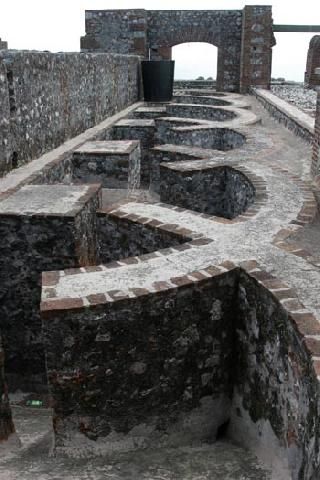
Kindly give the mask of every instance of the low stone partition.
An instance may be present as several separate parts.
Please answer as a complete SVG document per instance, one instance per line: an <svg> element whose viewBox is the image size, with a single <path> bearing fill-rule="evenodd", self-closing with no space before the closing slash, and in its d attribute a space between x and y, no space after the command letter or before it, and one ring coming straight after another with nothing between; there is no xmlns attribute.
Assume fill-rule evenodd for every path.
<svg viewBox="0 0 320 480"><path fill-rule="evenodd" d="M124 262L135 263L138 261L127 257L149 254L158 250L181 245L192 240L193 236L191 230L179 229L176 225L166 224L162 224L153 219L132 214L126 214L121 211L121 203L118 206L114 205L109 208L103 208L98 211L98 237L100 256L100 262L103 264L116 260L123 259Z"/></svg>
<svg viewBox="0 0 320 480"><path fill-rule="evenodd" d="M264 107L277 121L285 126L295 134L307 142L312 144L314 136L314 119L310 116L298 108L273 94L267 90L251 88L251 92Z"/></svg>
<svg viewBox="0 0 320 480"><path fill-rule="evenodd" d="M191 89L210 89L214 90L216 86L216 81L212 80L175 80L174 83L174 89L178 90Z"/></svg>
<svg viewBox="0 0 320 480"><path fill-rule="evenodd" d="M190 148L189 146L185 145L163 144L165 145L158 145L151 150L152 158L150 177L150 190L157 193L160 193L160 164L166 162L178 162L182 161L206 159L213 155L217 160L221 155L221 161L223 157L222 153L216 151L212 152L208 150L194 147Z"/></svg>
<svg viewBox="0 0 320 480"><path fill-rule="evenodd" d="M3 240L0 246L0 306L1 328L3 334L7 356L6 368L10 389L25 388L37 390L45 385L45 370L39 307L41 290L40 285L41 272L69 267L95 264L99 255L97 248L97 224L95 212L100 205L100 186L30 185L22 188L0 203L0 236Z"/></svg>
<svg viewBox="0 0 320 480"><path fill-rule="evenodd" d="M232 219L245 212L248 207L254 203L255 197L255 188L247 176L243 173L235 168L224 165L220 165L207 167L195 161L192 166L186 166L180 163L176 164L168 163L160 165L160 199L162 202L171 203L180 207L211 215Z"/></svg>
<svg viewBox="0 0 320 480"><path fill-rule="evenodd" d="M203 96L182 94L184 95L174 95L173 100L174 103L190 104L197 105L224 106L230 106L231 102L218 97L210 96L201 95Z"/></svg>
<svg viewBox="0 0 320 480"><path fill-rule="evenodd" d="M131 291L132 298L114 294L115 301L109 302L104 295L88 295L90 305L84 308L69 300L69 308L58 300L42 304L43 325L47 356L48 376L55 406L54 421L56 452L82 455L135 449L163 444L167 446L214 439L220 425L228 420L232 390L232 327L234 319L234 298L235 277L227 273L212 279L208 268L207 277L200 282L171 287L165 282L154 282L155 294L141 288ZM43 281L46 286L48 276L44 274Z"/></svg>
<svg viewBox="0 0 320 480"><path fill-rule="evenodd" d="M215 440L223 429L232 440L250 449L272 469L273 479L317 479L320 471L319 445L315 440L320 434L319 373L319 322L297 299L293 290L260 268L255 261L240 262L238 266L229 261L161 281L149 259L141 260L149 262L149 278L141 283L138 269L129 264L118 265L109 271L107 267L74 271L68 277L68 271L43 274L42 316L47 358L48 376L54 401L54 452L76 456L109 453L159 445L172 446ZM105 277L114 274L114 284L122 283L118 290L106 288ZM124 287L124 277L128 286Z"/></svg>
<svg viewBox="0 0 320 480"><path fill-rule="evenodd" d="M320 182L320 86L317 95L317 104L316 115L314 135L313 146L312 158L311 171L312 176L317 178L319 184ZM320 68L318 76L320 80Z"/></svg>
<svg viewBox="0 0 320 480"><path fill-rule="evenodd" d="M139 141L125 141L102 141L88 142L74 151L72 165L72 181L76 183L101 183L104 188L125 188L129 190L133 190L139 188L140 184L140 160L141 154Z"/></svg>
<svg viewBox="0 0 320 480"><path fill-rule="evenodd" d="M147 119L151 119L158 118L158 117L166 115L166 106L160 106L156 105L152 106L148 105L137 108L131 115L132 118Z"/></svg>
<svg viewBox="0 0 320 480"><path fill-rule="evenodd" d="M150 179L150 164L149 149L154 146L155 126L154 120L150 119L122 119L113 126L111 134L113 140L139 140L141 148L141 181L148 184Z"/></svg>
<svg viewBox="0 0 320 480"><path fill-rule="evenodd" d="M112 115L139 100L140 84L139 72L140 58L136 56L99 53L57 53L2 50L0 56L0 136L3 140L0 149L0 176L9 171L25 163L62 144L66 140L97 124L107 117Z"/></svg>
<svg viewBox="0 0 320 480"><path fill-rule="evenodd" d="M236 113L232 109L228 110L229 107L222 108L205 105L194 105L178 103L178 104L171 103L167 105L167 115L171 116L201 119L205 120L222 122L227 120L231 120L236 118Z"/></svg>
<svg viewBox="0 0 320 480"><path fill-rule="evenodd" d="M168 119L167 121L157 120L157 125L159 125L157 139L160 143L180 145L186 145L206 149L226 151L241 147L246 142L246 138L244 134L233 129L227 128L218 128L202 126L182 126L183 124L179 124L171 123Z"/></svg>

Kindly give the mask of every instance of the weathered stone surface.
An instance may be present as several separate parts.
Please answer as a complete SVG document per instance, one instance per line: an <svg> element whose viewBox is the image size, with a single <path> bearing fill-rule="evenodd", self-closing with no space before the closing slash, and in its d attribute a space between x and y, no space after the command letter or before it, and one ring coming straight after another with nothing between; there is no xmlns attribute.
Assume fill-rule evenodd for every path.
<svg viewBox="0 0 320 480"><path fill-rule="evenodd" d="M272 6L259 6L253 5L251 6L245 6L243 10L242 25L241 50L240 93L247 93L251 86L259 88L264 88L269 89L270 85L272 61L272 48L276 43L273 32L272 27L273 22L272 17Z"/></svg>
<svg viewBox="0 0 320 480"><path fill-rule="evenodd" d="M190 105L176 104L172 103L168 104L166 109L167 115L174 117L189 118L193 118L212 121L222 121L234 119L236 115L234 111L216 107L209 105L210 106L198 105Z"/></svg>
<svg viewBox="0 0 320 480"><path fill-rule="evenodd" d="M111 135L114 140L139 140L141 149L141 165L140 163L141 181L144 183L149 184L150 178L150 169L151 159L148 150L154 146L155 126L154 120L150 119L126 119L118 122L113 127Z"/></svg>
<svg viewBox="0 0 320 480"><path fill-rule="evenodd" d="M8 49L8 44L5 40L4 42L0 37L0 50L4 50Z"/></svg>
<svg viewBox="0 0 320 480"><path fill-rule="evenodd" d="M270 82L271 62L271 48L274 42L272 27L271 7L263 6L246 6L243 11L237 10L161 10L90 10L86 11L86 36L82 38L81 45L82 51L104 51L122 53L133 53L146 56L150 50L151 59L171 59L171 46L187 42L205 42L218 46L217 90L239 91L240 85L240 76L243 92L251 85L255 85L267 88Z"/></svg>
<svg viewBox="0 0 320 480"><path fill-rule="evenodd" d="M76 435L80 440L79 448L94 450L94 441L103 440L105 450L127 450L148 444L175 444L175 430L180 430L179 443L215 438L218 427L226 421L231 393L231 363L234 286L232 278L227 274L216 280L205 280L197 285L186 286L168 292L115 301L86 311L56 313L43 321L49 379L56 405L54 422L56 451L65 452L73 448L72 436Z"/></svg>
<svg viewBox="0 0 320 480"><path fill-rule="evenodd" d="M41 272L61 268L67 264L71 267L94 264L98 255L95 211L99 206L99 187L55 185L38 186L34 185L23 188L0 203L0 237L7 240L0 243L0 307L1 325L7 357L7 371L10 387L15 388L17 380L20 388L36 388L37 384L44 386L45 370L39 312Z"/></svg>
<svg viewBox="0 0 320 480"><path fill-rule="evenodd" d="M262 458L274 458L275 464L283 465L283 472L287 472L289 478L296 479L302 478L309 479L318 478L314 470L318 471L320 454L318 441L320 429L319 414L319 385L312 364L311 356L301 341L301 337L284 308L265 290L258 287L256 281L241 273L238 295L239 305L237 331L237 374L235 382L233 412L230 424L232 434Z"/></svg>
<svg viewBox="0 0 320 480"><path fill-rule="evenodd" d="M158 143L163 144L183 145L215 150L226 151L241 147L245 142L245 136L241 133L229 128L199 127L180 128L184 126L188 127L191 123L183 125L183 122L176 122L169 120L164 120L156 120L157 126L157 131L156 138Z"/></svg>
<svg viewBox="0 0 320 480"><path fill-rule="evenodd" d="M0 51L0 104L1 108L0 125L0 174L20 165L63 143L67 139L95 125L106 117L137 101L139 97L139 58L135 56L124 56L108 54L75 54L64 53L54 54L41 52Z"/></svg>
<svg viewBox="0 0 320 480"><path fill-rule="evenodd" d="M233 168L224 166L208 169L195 167L192 170L183 168L182 165L168 164L160 164L160 197L161 201L199 212L231 219L244 212L254 201L255 195L255 191L254 187L248 178L242 173Z"/></svg>
<svg viewBox="0 0 320 480"><path fill-rule="evenodd" d="M214 440L218 426L225 422L229 437L252 450L267 463L272 464L273 478L297 480L301 478L316 479L319 468L319 407L320 391L309 346L303 340L302 331L277 297L277 287L274 277L258 268L253 261L242 266L251 270L250 274L229 262L223 262L229 272L222 274L219 268L211 266L204 270L210 278L196 277L196 272L174 279L174 286L166 285L161 292L147 292L131 298L124 295L88 308L68 309L67 304L43 311L43 326L45 334L50 382L55 401L55 451L73 455L99 453L161 444L164 433L166 445L206 439ZM263 287L272 281L274 292ZM287 287L287 297L293 295ZM185 418L182 425L180 414Z"/></svg>
<svg viewBox="0 0 320 480"><path fill-rule="evenodd" d="M98 141L94 142L88 142L74 152L72 164L72 180L78 183L101 183L104 188L125 188L129 190L133 190L139 188L140 184L140 162L141 158L140 145L139 141Z"/></svg>
<svg viewBox="0 0 320 480"><path fill-rule="evenodd" d="M305 76L305 83L306 87L312 88L320 86L320 76L315 73L315 69L320 66L320 35L315 35L310 41L309 46L307 60Z"/></svg>
<svg viewBox="0 0 320 480"><path fill-rule="evenodd" d="M320 88L317 95L317 104L316 115L313 145L312 161L311 170L311 174L315 177L317 177L319 183L320 169ZM319 73L319 79L320 77L320 71Z"/></svg>
<svg viewBox="0 0 320 480"><path fill-rule="evenodd" d="M102 208L98 214L98 237L101 263L107 263L111 261L139 255L143 255L158 250L178 245L191 240L191 238L171 232L163 228L158 228L151 224L147 223L145 225L139 221L134 221L129 218L122 218L116 214L105 214Z"/></svg>

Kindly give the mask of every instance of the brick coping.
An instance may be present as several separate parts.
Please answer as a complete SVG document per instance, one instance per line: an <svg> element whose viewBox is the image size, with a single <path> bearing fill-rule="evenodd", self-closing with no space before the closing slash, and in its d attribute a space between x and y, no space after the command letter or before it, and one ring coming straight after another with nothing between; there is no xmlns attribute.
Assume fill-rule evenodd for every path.
<svg viewBox="0 0 320 480"><path fill-rule="evenodd" d="M142 105L142 102L138 102L103 121L94 127L89 129L77 136L65 142L60 146L50 151L22 166L12 171L0 179L0 200L6 197L16 191L22 186L33 182L44 170L49 169L54 165L59 164L72 155L73 151L81 146L88 141L93 140L106 130L113 126L116 122L125 117L138 107Z"/></svg>
<svg viewBox="0 0 320 480"><path fill-rule="evenodd" d="M286 310L289 319L304 345L311 359L316 377L320 383L320 322L299 300L294 290L289 286L261 268L255 259L237 263L225 261L217 265L210 265L203 269L189 272L184 276L171 277L168 281L154 281L151 288L130 288L126 291L114 289L102 293L89 295L83 298L62 298L41 300L41 314L44 321L50 320L56 313L66 311L75 311L90 308L98 308L105 304L126 301L148 295L156 295L160 292L176 290L182 287L194 285L210 278L221 276L232 271L243 271L265 288L281 305ZM54 288L59 279L59 272L45 272L42 277L43 287ZM99 270L100 266L81 269L87 273ZM118 267L124 267L120 263Z"/></svg>
<svg viewBox="0 0 320 480"><path fill-rule="evenodd" d="M312 117L305 113L297 107L285 101L269 91L264 89L252 88L252 92L257 98L265 101L273 107L278 110L282 113L287 117L292 120L303 129L307 130L311 136L313 136L314 130L315 121Z"/></svg>

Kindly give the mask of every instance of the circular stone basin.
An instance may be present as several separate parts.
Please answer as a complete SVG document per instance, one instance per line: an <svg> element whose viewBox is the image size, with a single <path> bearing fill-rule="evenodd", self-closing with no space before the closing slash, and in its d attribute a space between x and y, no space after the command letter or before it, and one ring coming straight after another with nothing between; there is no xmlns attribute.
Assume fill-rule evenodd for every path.
<svg viewBox="0 0 320 480"><path fill-rule="evenodd" d="M176 103L188 104L199 105L223 106L230 106L231 102L224 100L220 98L216 98L212 96L203 96L183 95L178 95L173 97L173 102Z"/></svg>
<svg viewBox="0 0 320 480"><path fill-rule="evenodd" d="M248 207L254 203L255 195L255 188L249 179L241 172L229 166L222 166L207 168L202 168L188 169L178 164L166 164L164 163L160 165L160 198L161 202L169 203L183 208L228 219L232 219L246 211Z"/></svg>
<svg viewBox="0 0 320 480"><path fill-rule="evenodd" d="M206 120L213 121L221 121L234 120L237 116L234 111L221 108L217 108L212 106L200 105L171 104L167 104L167 115L177 117Z"/></svg>

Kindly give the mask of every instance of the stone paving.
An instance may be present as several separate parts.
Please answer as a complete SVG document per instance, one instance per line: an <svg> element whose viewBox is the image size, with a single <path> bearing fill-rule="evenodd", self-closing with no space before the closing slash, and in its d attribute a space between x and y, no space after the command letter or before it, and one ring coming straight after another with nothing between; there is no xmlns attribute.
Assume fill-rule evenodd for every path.
<svg viewBox="0 0 320 480"><path fill-rule="evenodd" d="M270 474L259 464L255 457L240 447L226 442L218 442L213 445L198 445L181 448L165 448L158 450L142 450L120 455L113 455L112 458L76 459L57 458L49 456L51 442L50 433L50 422L51 412L47 410L40 410L24 409L23 415L20 408L16 408L14 412L18 433L22 441L22 449L18 455L12 454L6 458L0 458L0 480L7 480L135 480L261 480L271 480Z"/></svg>

